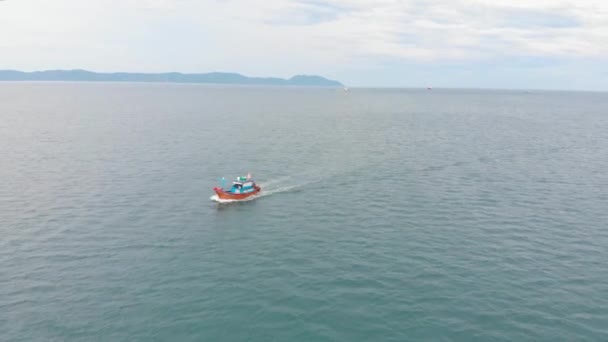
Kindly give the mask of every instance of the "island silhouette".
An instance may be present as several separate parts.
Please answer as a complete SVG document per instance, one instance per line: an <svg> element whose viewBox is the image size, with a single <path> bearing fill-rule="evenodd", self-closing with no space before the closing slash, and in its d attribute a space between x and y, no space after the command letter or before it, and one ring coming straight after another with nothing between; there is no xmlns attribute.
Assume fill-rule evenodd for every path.
<svg viewBox="0 0 608 342"><path fill-rule="evenodd" d="M188 83L224 84L247 85L293 86L306 86L339 87L343 86L341 82L314 75L297 75L287 79L272 77L249 77L236 73L221 72L199 73L181 73L177 72L155 73L136 73L124 72L102 73L78 69L73 70L46 70L42 71L26 72L14 70L0 70L0 81L72 81L95 82L155 82Z"/></svg>

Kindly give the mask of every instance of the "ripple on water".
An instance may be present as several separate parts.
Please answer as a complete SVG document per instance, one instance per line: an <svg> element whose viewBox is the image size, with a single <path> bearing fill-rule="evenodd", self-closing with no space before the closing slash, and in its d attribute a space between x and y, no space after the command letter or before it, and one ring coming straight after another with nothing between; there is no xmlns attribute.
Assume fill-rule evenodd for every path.
<svg viewBox="0 0 608 342"><path fill-rule="evenodd" d="M0 122L0 177L7 181L0 189L0 330L7 341L72 340L349 341L608 340L608 288L606 254L608 244L606 178L608 140L605 96L581 93L522 94L511 92L383 90L354 89L348 95L328 89L233 88L186 85L67 84L0 84L4 118ZM265 191L254 201L221 205L208 201L218 177L229 177L252 171ZM221 141L216 134L233 130L235 123L251 128Z"/></svg>

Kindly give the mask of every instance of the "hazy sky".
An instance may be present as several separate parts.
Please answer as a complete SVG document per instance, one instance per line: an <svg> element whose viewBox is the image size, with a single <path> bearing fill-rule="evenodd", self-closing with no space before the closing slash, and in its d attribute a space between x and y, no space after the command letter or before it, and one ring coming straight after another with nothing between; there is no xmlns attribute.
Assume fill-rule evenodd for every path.
<svg viewBox="0 0 608 342"><path fill-rule="evenodd" d="M295 74L319 74L353 86L418 86L507 88L586 89L608 90L608 0L485 0L374 0L267 0L263 1L229 0L4 0L0 2L0 69L34 70L60 68L65 69L80 68L98 71L186 72L233 71L248 75L288 77Z"/></svg>

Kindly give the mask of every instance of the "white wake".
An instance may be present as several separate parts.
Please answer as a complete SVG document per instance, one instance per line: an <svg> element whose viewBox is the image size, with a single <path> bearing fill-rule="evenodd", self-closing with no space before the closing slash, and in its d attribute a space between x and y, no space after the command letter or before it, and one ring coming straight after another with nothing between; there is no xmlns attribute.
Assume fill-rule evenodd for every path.
<svg viewBox="0 0 608 342"><path fill-rule="evenodd" d="M226 203L241 202L250 201L260 197L260 194L255 195L248 197L244 199L239 200L223 199L219 198L217 194L210 197L210 200L220 203Z"/></svg>

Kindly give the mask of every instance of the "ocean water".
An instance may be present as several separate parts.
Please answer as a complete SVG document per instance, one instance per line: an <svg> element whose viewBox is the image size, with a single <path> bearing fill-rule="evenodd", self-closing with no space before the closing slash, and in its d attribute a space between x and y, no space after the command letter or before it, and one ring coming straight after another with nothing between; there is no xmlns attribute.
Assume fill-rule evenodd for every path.
<svg viewBox="0 0 608 342"><path fill-rule="evenodd" d="M452 90L354 89L347 93L340 89L239 87L157 84L1 83L0 94L0 341L604 341L608 340L608 93ZM244 203L220 204L209 200L220 177L231 178L251 172L264 189L261 197Z"/></svg>

